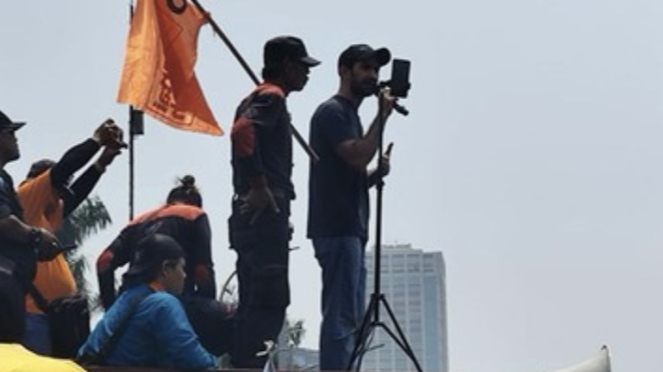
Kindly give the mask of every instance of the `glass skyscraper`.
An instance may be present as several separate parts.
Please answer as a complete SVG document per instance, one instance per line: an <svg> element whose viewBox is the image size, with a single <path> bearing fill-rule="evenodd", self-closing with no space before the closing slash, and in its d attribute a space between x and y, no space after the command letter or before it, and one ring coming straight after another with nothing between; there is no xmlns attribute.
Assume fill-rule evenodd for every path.
<svg viewBox="0 0 663 372"><path fill-rule="evenodd" d="M449 366L447 336L445 271L444 259L441 252L425 252L419 249L414 249L409 245L383 245L381 256L381 291L385 296L420 365L425 372L448 372ZM369 349L363 358L362 371L416 371L415 367L408 357L383 329L376 327ZM367 284L367 305L374 290L374 252L368 251L366 255L366 263L368 271ZM384 306L380 305L380 320L387 324L388 328L396 333L396 329L392 323Z"/></svg>

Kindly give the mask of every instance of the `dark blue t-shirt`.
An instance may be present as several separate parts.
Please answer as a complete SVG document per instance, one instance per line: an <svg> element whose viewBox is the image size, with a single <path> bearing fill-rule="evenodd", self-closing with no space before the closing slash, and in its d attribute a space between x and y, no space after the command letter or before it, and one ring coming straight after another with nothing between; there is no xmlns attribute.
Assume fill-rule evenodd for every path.
<svg viewBox="0 0 663 372"><path fill-rule="evenodd" d="M363 137L363 129L358 114L357 107L350 101L342 96L336 95L320 105L311 119L310 136L310 144L321 160L310 166L308 224L307 234L309 238L349 236L357 236L363 239L367 239L368 212L369 208L367 175L365 170L358 171L345 162L336 152L336 147L342 142Z"/></svg>
<svg viewBox="0 0 663 372"><path fill-rule="evenodd" d="M0 255L11 260L15 266L14 270L16 276L24 287L23 289L27 289L28 284L33 281L36 271L36 255L33 249L26 245L17 243L15 237L0 235ZM13 215L22 221L23 219L23 210L15 192L14 185L11 177L4 169L0 169L0 219Z"/></svg>

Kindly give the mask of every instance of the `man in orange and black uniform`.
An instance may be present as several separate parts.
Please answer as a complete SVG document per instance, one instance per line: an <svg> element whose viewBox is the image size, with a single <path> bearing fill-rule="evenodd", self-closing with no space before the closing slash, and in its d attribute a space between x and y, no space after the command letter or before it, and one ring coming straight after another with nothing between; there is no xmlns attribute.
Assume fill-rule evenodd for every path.
<svg viewBox="0 0 663 372"><path fill-rule="evenodd" d="M121 129L110 119L106 119L94 132L92 136L71 148L56 162L46 159L33 163L26 178L18 187L17 194L24 209L24 216L27 223L43 228L53 233L59 229L63 220L73 212L87 197L109 165L120 152L120 148L125 145L121 142ZM63 254L59 254L53 261L38 263L36 276L33 283L37 293L28 295L26 299L26 328L23 340L24 346L39 354L52 355L51 332L48 318L44 313L46 304L33 298L41 296L47 303L59 298L76 295L77 289L73 275ZM97 160L90 166L74 181L70 184L73 174L90 161L101 149L102 151Z"/></svg>
<svg viewBox="0 0 663 372"><path fill-rule="evenodd" d="M172 237L184 248L186 255L186 264L185 268L186 276L182 297L201 297L214 299L216 295L216 285L211 254L211 231L208 216L202 208L202 198L195 189L188 190L194 186L184 184L173 189L169 194L166 204L155 209L146 212L132 220L129 224L100 256L97 261L97 272L99 283L101 300L104 308L108 309L115 301L116 295L114 274L116 269L129 263L134 259L136 243L148 233L152 231Z"/></svg>
<svg viewBox="0 0 663 372"><path fill-rule="evenodd" d="M286 97L290 92L302 90L307 82L310 68L321 63L308 55L302 40L291 36L283 36L269 40L264 46L264 66L262 74L265 82L257 87L239 106L231 134L234 195L229 225L230 243L238 256L236 264L239 288L239 306L237 314L232 363L235 368L259 368L264 365L265 357L259 357L255 354L265 348L264 341L269 340L276 341L284 320L286 309L290 301L288 277L288 253L291 234L289 225L290 201L295 198L294 187L291 180L292 166L292 140L290 130L291 120L286 105Z"/></svg>

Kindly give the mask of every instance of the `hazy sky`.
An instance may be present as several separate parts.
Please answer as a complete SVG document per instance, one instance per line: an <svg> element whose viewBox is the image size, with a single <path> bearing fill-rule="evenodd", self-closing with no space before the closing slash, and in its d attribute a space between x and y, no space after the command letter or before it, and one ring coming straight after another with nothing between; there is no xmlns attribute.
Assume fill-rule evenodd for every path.
<svg viewBox="0 0 663 372"><path fill-rule="evenodd" d="M412 91L405 102L412 114L406 118L394 115L389 121L385 140L395 142L384 205L384 243L412 243L413 247L444 252L447 268L450 363L453 372L532 372L556 370L594 355L603 343L611 345L614 371L654 371L662 368L663 302L660 289L663 282L663 171L663 47L663 2L652 0L587 0L349 1L203 1L256 72L260 70L263 41L280 33L302 36L311 54L324 62L312 71L307 89L288 98L295 124L307 138L308 121L315 107L337 90L336 57L348 44L360 42L389 47L394 56L412 60ZM127 31L129 1L2 1L0 14L0 108L12 117L30 123L18 133L23 158L7 167L18 182L24 176L31 161L45 157L58 157L71 145L86 138L109 115L126 127L127 107L115 102ZM175 130L146 118L146 135L136 141L136 208L138 212L161 204L178 175L195 174L212 223L217 279L221 283L231 273L236 255L227 249L226 224L231 196L228 136L214 137ZM293 206L294 237L291 276L293 293L289 316L306 320L305 346L317 347L319 316L319 270L305 233L308 163L303 151L295 149L294 181L299 195ZM253 84L208 26L200 35L197 74L218 121L228 130L238 101L251 90ZM124 155L109 169L96 190L110 210L115 224L83 247L92 263L128 219L128 156ZM362 106L363 122L368 123L377 109L372 98Z"/></svg>

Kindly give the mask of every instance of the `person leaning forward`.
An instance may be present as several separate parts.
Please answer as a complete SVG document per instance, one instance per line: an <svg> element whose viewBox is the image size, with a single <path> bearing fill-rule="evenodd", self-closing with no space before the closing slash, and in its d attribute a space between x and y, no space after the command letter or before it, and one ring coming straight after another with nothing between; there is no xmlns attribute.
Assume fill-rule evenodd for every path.
<svg viewBox="0 0 663 372"><path fill-rule="evenodd" d="M319 61L309 56L303 42L298 38L291 36L280 36L267 41L264 47L264 66L262 72L265 82L257 87L238 107L231 133L234 196L232 203L232 214L229 220L230 243L238 256L236 264L239 288L239 301L232 364L239 368L260 368L265 364L266 356L257 357L256 353L264 349L264 340L276 340L284 321L286 309L290 302L288 275L288 251L291 232L289 225L290 201L296 197L291 179L292 169L292 140L290 130L291 119L286 106L286 99L289 93L302 90L307 82L310 68L319 65Z"/></svg>
<svg viewBox="0 0 663 372"><path fill-rule="evenodd" d="M136 242L148 234L154 232L169 236L177 241L185 251L187 259L185 270L187 274L182 296L188 298L203 298L214 299L216 295L216 284L212 258L211 229L208 216L203 207L203 199L192 175L186 175L178 180L178 185L169 191L165 204L144 212L130 222L98 257L96 267L101 301L104 309L108 310L115 300L117 295L115 284L115 270L127 264L131 264L136 254Z"/></svg>
<svg viewBox="0 0 663 372"><path fill-rule="evenodd" d="M24 332L25 322L25 295L36 273L37 260L46 261L54 258L58 252L59 243L53 234L44 229L26 224L23 219L23 209L17 197L11 176L4 170L4 166L8 163L19 159L20 155L16 133L26 123L13 121L0 110L0 342L20 342Z"/></svg>

